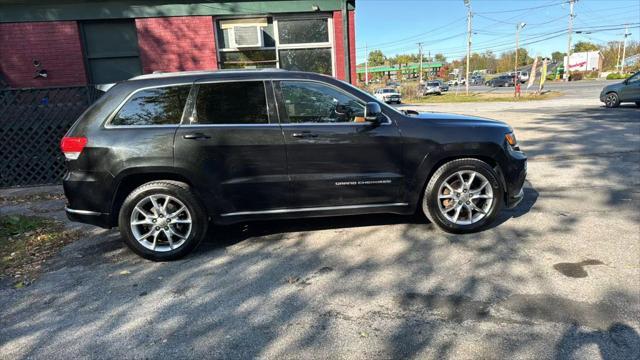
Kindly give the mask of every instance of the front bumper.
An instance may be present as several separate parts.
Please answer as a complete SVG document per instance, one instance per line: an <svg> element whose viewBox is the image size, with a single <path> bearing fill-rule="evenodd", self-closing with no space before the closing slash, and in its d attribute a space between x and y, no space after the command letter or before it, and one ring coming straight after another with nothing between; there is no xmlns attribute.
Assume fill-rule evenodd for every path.
<svg viewBox="0 0 640 360"><path fill-rule="evenodd" d="M524 199L524 187L527 174L527 157L522 151L509 151L509 155L510 159L507 165L504 169L503 176L505 183L505 204L507 208L512 208L518 205Z"/></svg>

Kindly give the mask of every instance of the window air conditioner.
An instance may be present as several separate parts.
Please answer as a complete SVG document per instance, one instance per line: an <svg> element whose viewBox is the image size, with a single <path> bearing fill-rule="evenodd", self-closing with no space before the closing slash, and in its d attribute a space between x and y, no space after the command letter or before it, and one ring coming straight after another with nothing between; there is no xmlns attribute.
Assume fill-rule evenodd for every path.
<svg viewBox="0 0 640 360"><path fill-rule="evenodd" d="M233 34L231 37L231 46L234 48L258 48L263 47L263 37L262 30L260 26L233 26Z"/></svg>

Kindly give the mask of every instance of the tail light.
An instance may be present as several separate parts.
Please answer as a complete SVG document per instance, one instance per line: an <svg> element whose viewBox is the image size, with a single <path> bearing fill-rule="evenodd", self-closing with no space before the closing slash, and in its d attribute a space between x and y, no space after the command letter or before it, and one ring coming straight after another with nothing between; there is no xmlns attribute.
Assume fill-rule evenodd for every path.
<svg viewBox="0 0 640 360"><path fill-rule="evenodd" d="M86 145L87 141L87 137L63 137L61 141L60 147L65 156L69 160L73 160L77 159L83 150Z"/></svg>

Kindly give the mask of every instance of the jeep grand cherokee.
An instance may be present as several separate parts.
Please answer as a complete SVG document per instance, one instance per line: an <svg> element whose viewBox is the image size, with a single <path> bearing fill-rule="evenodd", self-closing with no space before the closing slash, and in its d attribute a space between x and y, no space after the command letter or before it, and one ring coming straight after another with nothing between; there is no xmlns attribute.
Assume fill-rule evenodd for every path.
<svg viewBox="0 0 640 360"><path fill-rule="evenodd" d="M70 219L109 228L118 226L126 244L139 255L154 260L172 260L186 255L202 241L210 224L225 224L261 219L292 218L377 213L412 214L419 210L433 223L445 231L459 233L477 231L489 225L503 206L513 207L522 199L527 157L520 150L512 129L504 123L475 117L436 113L400 112L347 83L319 74L271 70L168 73L145 75L115 85L80 116L60 143L69 168L63 182L68 204L66 211Z"/></svg>

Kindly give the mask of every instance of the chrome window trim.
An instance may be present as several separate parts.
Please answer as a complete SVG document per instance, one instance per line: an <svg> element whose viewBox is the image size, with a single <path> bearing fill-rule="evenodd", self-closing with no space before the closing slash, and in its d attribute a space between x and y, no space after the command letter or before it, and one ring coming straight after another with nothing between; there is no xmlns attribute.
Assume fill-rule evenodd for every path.
<svg viewBox="0 0 640 360"><path fill-rule="evenodd" d="M133 96L139 92L151 89L180 86L192 86L194 82L183 83L167 84L151 86L139 88L130 93L116 108L107 118L102 127L106 129L133 128L167 128L176 127L180 126L185 111L187 106L188 100L185 102L185 106L183 109L183 113L180 117L177 124L155 125L111 125L112 121L122 108Z"/></svg>
<svg viewBox="0 0 640 360"><path fill-rule="evenodd" d="M399 203L392 203L374 204L356 205L334 206L320 207L284 209L265 210L257 211L246 211L226 213L219 215L223 217L234 216L250 215L273 214L279 214L297 212L325 211L342 210L360 209L367 208L374 208L394 206L408 206L408 203L404 202Z"/></svg>

